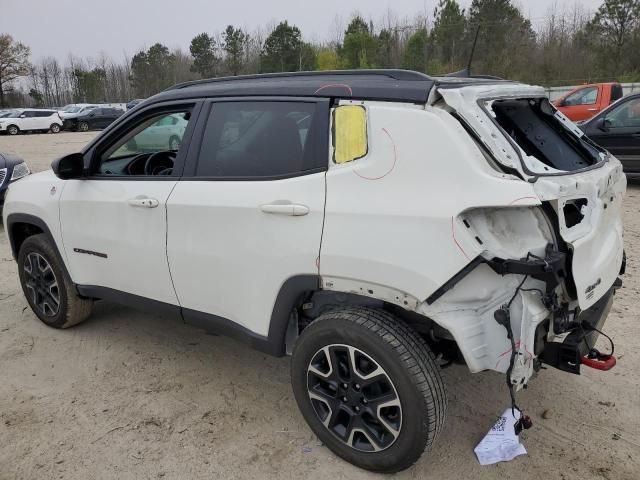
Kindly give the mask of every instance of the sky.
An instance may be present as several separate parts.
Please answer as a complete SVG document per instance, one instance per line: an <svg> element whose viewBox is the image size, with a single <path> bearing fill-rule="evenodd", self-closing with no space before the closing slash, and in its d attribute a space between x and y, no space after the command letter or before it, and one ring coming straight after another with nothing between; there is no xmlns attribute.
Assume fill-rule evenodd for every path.
<svg viewBox="0 0 640 480"><path fill-rule="evenodd" d="M285 0L21 0L0 0L0 33L8 33L31 48L33 62L50 55L64 62L71 52L76 56L97 58L102 53L116 59L130 57L138 51L159 41L171 48L180 47L187 52L191 38L202 32L212 33L222 31L229 23L252 31L260 26L264 29L285 19L299 27L307 41L327 41L334 38L337 27L344 28L350 16L356 11L377 23L390 9L398 18L411 20L417 15L426 12L431 15L438 0L325 0L319 1ZM534 27L546 17L554 4L560 9L571 9L576 5L587 11L595 11L603 0L515 0L514 2L533 22ZM458 0L463 7L468 7L472 0Z"/></svg>

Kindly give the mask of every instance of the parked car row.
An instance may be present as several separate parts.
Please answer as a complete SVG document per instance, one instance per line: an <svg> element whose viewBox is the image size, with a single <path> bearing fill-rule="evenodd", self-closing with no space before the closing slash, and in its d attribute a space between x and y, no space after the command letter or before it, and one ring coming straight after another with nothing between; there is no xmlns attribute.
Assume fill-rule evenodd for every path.
<svg viewBox="0 0 640 480"><path fill-rule="evenodd" d="M59 133L62 129L74 131L87 131L91 129L101 129L106 127L123 114L125 110L109 106L83 105L60 111L52 109L17 109L0 113L0 133L6 133L10 135L16 135L22 132L44 132Z"/></svg>

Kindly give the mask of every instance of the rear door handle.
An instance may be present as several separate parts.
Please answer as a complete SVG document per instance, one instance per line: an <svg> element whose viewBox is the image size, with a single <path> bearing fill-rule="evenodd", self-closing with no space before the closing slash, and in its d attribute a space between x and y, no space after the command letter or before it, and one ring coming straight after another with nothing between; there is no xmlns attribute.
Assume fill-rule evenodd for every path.
<svg viewBox="0 0 640 480"><path fill-rule="evenodd" d="M299 204L265 204L260 207L262 212L272 214L276 214L292 216L301 216L309 214L309 209L307 206Z"/></svg>
<svg viewBox="0 0 640 480"><path fill-rule="evenodd" d="M588 111L596 111L599 109L595 108L589 108Z"/></svg>
<svg viewBox="0 0 640 480"><path fill-rule="evenodd" d="M131 206L136 207L151 208L155 208L159 205L159 201L157 199L151 198L144 196L138 196L140 197L133 198L128 200L128 204Z"/></svg>

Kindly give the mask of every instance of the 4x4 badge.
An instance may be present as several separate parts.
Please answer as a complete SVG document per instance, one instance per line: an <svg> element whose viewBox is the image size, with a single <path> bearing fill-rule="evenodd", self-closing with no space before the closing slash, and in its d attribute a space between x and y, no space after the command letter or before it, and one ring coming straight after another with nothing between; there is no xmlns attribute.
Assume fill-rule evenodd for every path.
<svg viewBox="0 0 640 480"><path fill-rule="evenodd" d="M596 289L598 285L599 286L601 282L601 278L597 278L599 279L594 283L593 284L588 286L585 290L585 294L588 300L589 299L594 295L595 288Z"/></svg>

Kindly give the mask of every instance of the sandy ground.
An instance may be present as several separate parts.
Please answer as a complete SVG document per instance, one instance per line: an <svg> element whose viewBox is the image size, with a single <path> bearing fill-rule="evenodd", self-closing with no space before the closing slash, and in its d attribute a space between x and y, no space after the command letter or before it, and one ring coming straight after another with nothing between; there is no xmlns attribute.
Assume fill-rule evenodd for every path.
<svg viewBox="0 0 640 480"><path fill-rule="evenodd" d="M4 232L0 232L0 479L38 479L257 478L358 479L379 477L341 461L317 441L299 414L289 384L289 360L267 357L226 338L209 336L180 323L100 301L90 321L66 331L51 330L39 321L26 306ZM550 369L542 372L518 399L534 420L534 428L520 436L529 453L509 463L480 467L472 450L509 402L503 376L491 373L471 374L461 365L443 371L450 395L448 422L435 448L397 478L445 479L453 478L588 479L640 479L640 323L638 319L640 231L640 186L629 186L625 211L628 266L624 287L618 292L606 329L614 337L620 364L607 374L587 369L581 377ZM22 154L35 171L44 170L55 156L79 149L95 133L65 133L0 138L0 150Z"/></svg>

